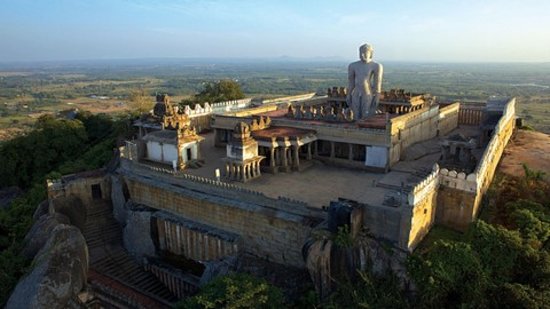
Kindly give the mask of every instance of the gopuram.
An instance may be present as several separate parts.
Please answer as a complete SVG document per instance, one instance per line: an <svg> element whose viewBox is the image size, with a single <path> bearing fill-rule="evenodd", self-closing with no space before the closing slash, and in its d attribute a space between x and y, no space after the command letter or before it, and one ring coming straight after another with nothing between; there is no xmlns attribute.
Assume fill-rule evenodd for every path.
<svg viewBox="0 0 550 309"><path fill-rule="evenodd" d="M253 105L250 101L218 102L182 110L171 104L168 96L158 96L154 111L134 123L139 133L118 148L119 159L103 171L66 176L48 182L50 209L59 209L67 199L77 200L87 209L82 218L90 254L89 300L109 307L140 303L146 300L163 307L194 293L205 283L229 271L245 271L262 274L292 273L309 275L322 298L334 288L332 278L353 277L356 269L364 269L370 262L379 271L392 270L400 276L403 270L398 266L419 244L435 223L461 231L478 216L480 203L493 177L497 165L516 124L515 98L493 98L477 103L444 102L429 94L400 89L383 89L382 65L372 61L373 47L366 44L359 47L361 60L348 65L349 83L347 88L339 85L317 95L312 94L268 100ZM350 241L345 248L335 239L343 233Z"/></svg>

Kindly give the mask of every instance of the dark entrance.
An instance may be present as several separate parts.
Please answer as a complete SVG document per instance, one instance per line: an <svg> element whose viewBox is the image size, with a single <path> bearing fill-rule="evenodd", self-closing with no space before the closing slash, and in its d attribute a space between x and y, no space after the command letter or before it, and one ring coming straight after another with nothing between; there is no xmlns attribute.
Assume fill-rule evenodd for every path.
<svg viewBox="0 0 550 309"><path fill-rule="evenodd" d="M95 199L101 199L102 197L101 187L100 184L94 184L92 185L91 186L92 194L92 198Z"/></svg>
<svg viewBox="0 0 550 309"><path fill-rule="evenodd" d="M187 148L186 150L187 156L187 160L189 161L193 158L191 157L192 153L191 148Z"/></svg>

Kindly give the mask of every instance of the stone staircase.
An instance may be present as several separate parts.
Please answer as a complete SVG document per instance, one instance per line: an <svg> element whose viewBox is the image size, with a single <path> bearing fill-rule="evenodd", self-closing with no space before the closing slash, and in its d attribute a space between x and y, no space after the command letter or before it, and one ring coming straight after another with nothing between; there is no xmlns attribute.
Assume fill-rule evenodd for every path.
<svg viewBox="0 0 550 309"><path fill-rule="evenodd" d="M107 202L99 202L87 208L87 222L83 233L87 241L90 258L90 269L97 273L114 280L125 287L126 294L140 294L140 297L145 296L156 302L158 306L171 307L173 303L177 301L176 297L151 273L147 272L137 263L129 255L122 246L122 229L113 216L111 205ZM120 294L125 292L118 291L113 291L113 298L120 298ZM105 284L101 282L94 283L101 287L102 293L105 293ZM136 303L140 303L140 301L128 301L128 304ZM134 295L124 295L130 298ZM136 293L127 293L130 290ZM90 285L94 286L93 280Z"/></svg>

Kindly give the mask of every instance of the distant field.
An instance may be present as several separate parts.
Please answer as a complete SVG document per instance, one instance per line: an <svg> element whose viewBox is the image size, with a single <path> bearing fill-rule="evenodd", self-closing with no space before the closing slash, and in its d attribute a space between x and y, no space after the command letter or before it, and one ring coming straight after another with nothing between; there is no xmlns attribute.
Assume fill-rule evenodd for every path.
<svg viewBox="0 0 550 309"><path fill-rule="evenodd" d="M18 134L31 126L35 118L42 113L54 113L75 107L97 113L113 113L126 111L128 107L128 96L132 90L143 88L152 96L156 93L167 93L172 96L172 101L177 102L202 89L205 82L228 78L237 80L248 95L260 94L264 96L287 95L315 91L321 94L325 93L327 88L335 86L347 86L346 62L220 62L203 60L195 63L175 60L156 63L107 63L59 65L52 66L0 69L0 131L0 140L9 138L11 132ZM518 114L526 120L527 124L543 132L550 133L550 64L472 64L394 63L384 63L384 89L399 88L418 93L427 92L446 100L486 100L490 95L505 96L514 96L518 98ZM109 97L105 100L91 97L92 95Z"/></svg>

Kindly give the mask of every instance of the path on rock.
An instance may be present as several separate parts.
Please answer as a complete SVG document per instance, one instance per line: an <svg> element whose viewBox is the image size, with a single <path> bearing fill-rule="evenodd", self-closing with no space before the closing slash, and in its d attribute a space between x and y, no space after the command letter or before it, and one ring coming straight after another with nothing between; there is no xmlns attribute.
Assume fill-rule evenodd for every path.
<svg viewBox="0 0 550 309"><path fill-rule="evenodd" d="M518 130L516 132L504 150L504 155L499 166L499 170L504 173L511 175L522 177L524 176L524 171L522 165L524 163L532 170L541 171L545 172L545 179L550 181L550 135L541 132L522 130Z"/></svg>

